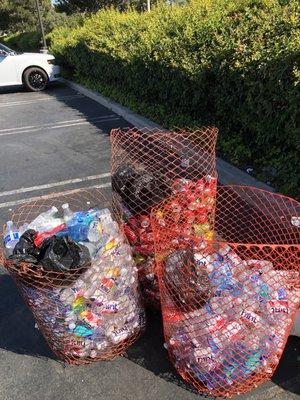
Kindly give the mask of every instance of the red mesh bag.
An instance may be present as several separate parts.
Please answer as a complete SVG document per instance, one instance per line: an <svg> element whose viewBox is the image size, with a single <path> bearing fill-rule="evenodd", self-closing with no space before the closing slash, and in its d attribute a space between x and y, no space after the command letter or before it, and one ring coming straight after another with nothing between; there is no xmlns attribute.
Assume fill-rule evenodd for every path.
<svg viewBox="0 0 300 400"><path fill-rule="evenodd" d="M4 265L17 284L27 304L34 315L39 329L44 336L53 352L62 360L71 364L85 364L97 360L109 360L121 354L137 339L145 325L145 318L138 289L137 271L131 253L131 249L116 222L111 219L108 209L97 223L97 229L101 229L100 242L76 242L69 237L65 240L57 235L44 239L38 251L40 236L34 236L35 247L29 241L24 244L32 247L26 249L26 261L22 260L22 249L14 250L14 255L4 259ZM70 210L86 212L106 207L108 203L98 188L75 190L64 194L45 196L21 206L11 217L15 227L19 228L32 222L36 217L55 206L62 213L61 206L68 202ZM62 270L72 261L72 267ZM33 259L39 251L38 261ZM60 258L53 261L53 254ZM83 236L85 231L78 225ZM44 242L48 250L43 251ZM16 246L21 242L24 232ZM97 243L97 254L93 253L96 248ZM61 270L55 270L59 265Z"/></svg>
<svg viewBox="0 0 300 400"><path fill-rule="evenodd" d="M150 221L150 209L172 194L185 190L187 186L199 185L209 190L212 204L215 196L214 190L216 178L216 165L215 148L218 130L213 127L204 127L196 130L184 130L166 131L155 129L146 129L139 130L135 128L123 130L119 129L111 131L112 155L111 167L113 196L113 208L122 218L124 222L124 231L132 247L135 260L138 266L140 284L145 301L150 305L159 306L159 294L157 278L154 271L155 264L153 236ZM184 210L187 216L192 213L188 210ZM172 207L176 208L175 202Z"/></svg>
<svg viewBox="0 0 300 400"><path fill-rule="evenodd" d="M185 379L201 392L207 392L218 397L229 397L249 391L272 376L281 356L300 304L300 204L286 197L250 187L220 186L218 190L215 215L208 213L210 228L199 220L196 212L194 220L188 221L183 213L172 210L171 204L175 201L182 210L189 207L189 201L184 193L171 197L152 209L151 220L154 235L157 272L160 289L165 339L171 360L181 375ZM205 197L199 193L197 201L205 207Z"/></svg>

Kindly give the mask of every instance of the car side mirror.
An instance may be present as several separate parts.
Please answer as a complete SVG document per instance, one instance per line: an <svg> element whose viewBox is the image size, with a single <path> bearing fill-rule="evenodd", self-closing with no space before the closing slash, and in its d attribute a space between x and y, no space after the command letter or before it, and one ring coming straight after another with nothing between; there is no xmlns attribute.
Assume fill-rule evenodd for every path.
<svg viewBox="0 0 300 400"><path fill-rule="evenodd" d="M4 50L0 49L0 56L4 56L4 57L8 56L8 53Z"/></svg>

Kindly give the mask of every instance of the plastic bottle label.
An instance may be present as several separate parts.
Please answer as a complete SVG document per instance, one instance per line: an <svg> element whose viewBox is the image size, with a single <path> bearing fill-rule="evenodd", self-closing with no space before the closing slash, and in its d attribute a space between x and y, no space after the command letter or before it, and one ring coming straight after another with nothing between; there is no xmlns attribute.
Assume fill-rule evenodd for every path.
<svg viewBox="0 0 300 400"><path fill-rule="evenodd" d="M121 341L126 339L128 337L129 333L129 328L126 326L124 326L124 327L118 330L113 331L111 334L112 339L114 343L117 343Z"/></svg>
<svg viewBox="0 0 300 400"><path fill-rule="evenodd" d="M268 309L271 314L275 314L282 313L289 314L289 305L288 301L284 300L270 301L272 300L268 301Z"/></svg>
<svg viewBox="0 0 300 400"><path fill-rule="evenodd" d="M6 236L5 235L4 242L6 244L12 241L19 240L20 237L18 232L13 232L13 233Z"/></svg>
<svg viewBox="0 0 300 400"><path fill-rule="evenodd" d="M110 314L117 313L119 310L119 303L115 301L113 302L107 303L103 306L102 313L105 314Z"/></svg>
<svg viewBox="0 0 300 400"><path fill-rule="evenodd" d="M6 237L5 235L4 241L5 245L11 241L12 240L11 235L7 235Z"/></svg>
<svg viewBox="0 0 300 400"><path fill-rule="evenodd" d="M248 310L243 309L240 314L242 319L243 320L255 326L260 320L260 317L255 313L251 311L246 311Z"/></svg>
<svg viewBox="0 0 300 400"><path fill-rule="evenodd" d="M113 279L107 278L103 278L101 281L101 283L99 289L103 291L104 293L108 293L109 291L115 287L115 281Z"/></svg>

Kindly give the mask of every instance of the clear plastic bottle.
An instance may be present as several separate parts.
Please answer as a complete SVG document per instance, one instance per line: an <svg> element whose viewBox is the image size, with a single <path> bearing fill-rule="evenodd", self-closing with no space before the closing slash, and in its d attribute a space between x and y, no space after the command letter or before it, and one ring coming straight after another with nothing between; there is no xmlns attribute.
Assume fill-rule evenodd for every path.
<svg viewBox="0 0 300 400"><path fill-rule="evenodd" d="M63 210L63 218L65 223L66 223L73 218L74 214L74 212L69 208L69 204L67 203L66 203L61 206Z"/></svg>
<svg viewBox="0 0 300 400"><path fill-rule="evenodd" d="M62 224L63 224L63 220L60 218L55 218L56 213L57 214L58 210L54 205L52 208L47 211L43 213L42 213L37 217L28 225L28 229L33 229L38 232L44 232L49 231Z"/></svg>
<svg viewBox="0 0 300 400"><path fill-rule="evenodd" d="M89 242L95 243L100 242L103 231L103 229L101 223L100 224L99 220L95 220L90 223L87 235L87 240L88 238Z"/></svg>
<svg viewBox="0 0 300 400"><path fill-rule="evenodd" d="M28 230L29 223L28 225L28 223L24 223L19 229L20 238L22 236L24 232Z"/></svg>
<svg viewBox="0 0 300 400"><path fill-rule="evenodd" d="M6 250L6 255L8 256L12 255L15 246L19 240L20 236L18 229L14 226L13 221L8 221L6 227L4 234L4 242Z"/></svg>

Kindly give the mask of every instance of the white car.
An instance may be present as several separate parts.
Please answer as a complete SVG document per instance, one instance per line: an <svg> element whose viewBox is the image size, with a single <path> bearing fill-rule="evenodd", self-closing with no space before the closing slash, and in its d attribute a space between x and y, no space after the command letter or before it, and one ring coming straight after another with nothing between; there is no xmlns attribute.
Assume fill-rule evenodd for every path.
<svg viewBox="0 0 300 400"><path fill-rule="evenodd" d="M41 91L47 86L48 82L56 81L60 76L60 67L55 64L55 59L53 55L40 53L18 53L1 44L0 45L0 86L23 85L30 91Z"/></svg>

